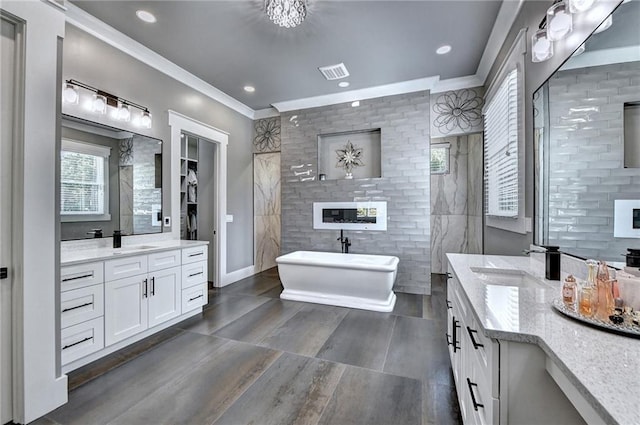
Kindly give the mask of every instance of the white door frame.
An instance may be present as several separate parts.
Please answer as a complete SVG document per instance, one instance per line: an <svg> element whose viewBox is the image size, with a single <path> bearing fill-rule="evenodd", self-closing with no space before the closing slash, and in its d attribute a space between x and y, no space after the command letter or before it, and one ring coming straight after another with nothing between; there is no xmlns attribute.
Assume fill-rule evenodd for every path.
<svg viewBox="0 0 640 425"><path fill-rule="evenodd" d="M214 219L216 231L215 245L208 248L214 250L214 274L216 286L224 286L228 279L226 271L226 252L227 240L226 217L227 191L227 149L229 134L212 126L193 119L169 109L168 113L171 130L170 166L171 184L171 214L173 222L171 234L174 239L180 239L180 161L181 153L180 148L182 131L187 132L217 144L218 150L215 161L215 193L214 197L215 203L215 215Z"/></svg>

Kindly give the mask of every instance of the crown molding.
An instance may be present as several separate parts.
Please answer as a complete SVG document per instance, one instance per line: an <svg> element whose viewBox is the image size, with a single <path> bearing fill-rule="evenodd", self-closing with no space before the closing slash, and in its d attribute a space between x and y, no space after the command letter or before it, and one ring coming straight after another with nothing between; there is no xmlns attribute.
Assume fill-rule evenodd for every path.
<svg viewBox="0 0 640 425"><path fill-rule="evenodd" d="M476 75L472 75L450 79L440 80L435 84L430 93L441 93L447 91L459 90L466 88L472 88L476 87L483 86L484 83L480 77Z"/></svg>
<svg viewBox="0 0 640 425"><path fill-rule="evenodd" d="M262 119L267 118L276 117L280 116L280 113L274 108L266 108L264 109L256 110L254 114L254 120Z"/></svg>
<svg viewBox="0 0 640 425"><path fill-rule="evenodd" d="M483 53L475 75L482 82L478 85L484 85L491 69L517 17L525 0L504 0L502 3Z"/></svg>
<svg viewBox="0 0 640 425"><path fill-rule="evenodd" d="M274 103L271 105L281 112L318 107L354 101L401 94L426 90L430 90L439 78L438 76L430 77L377 86L362 89L346 91L337 93Z"/></svg>
<svg viewBox="0 0 640 425"><path fill-rule="evenodd" d="M253 120L255 111L251 108L235 99L155 52L76 6L67 2L66 22L97 38L142 62L220 103Z"/></svg>

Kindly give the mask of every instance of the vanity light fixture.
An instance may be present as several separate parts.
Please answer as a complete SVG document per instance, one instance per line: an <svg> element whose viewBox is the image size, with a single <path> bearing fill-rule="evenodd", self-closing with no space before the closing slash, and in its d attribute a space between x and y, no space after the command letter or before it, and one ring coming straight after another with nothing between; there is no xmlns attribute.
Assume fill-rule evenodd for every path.
<svg viewBox="0 0 640 425"><path fill-rule="evenodd" d="M572 25L573 19L566 1L562 1L552 5L547 12L547 36L550 41L557 41L566 37L573 29Z"/></svg>
<svg viewBox="0 0 640 425"><path fill-rule="evenodd" d="M535 32L532 38L532 62L541 62L545 61L549 59L553 56L553 43L548 39L546 27Z"/></svg>
<svg viewBox="0 0 640 425"><path fill-rule="evenodd" d="M65 82L63 88L63 98L66 103L73 104L78 104L79 98L78 88L72 84Z"/></svg>
<svg viewBox="0 0 640 425"><path fill-rule="evenodd" d="M583 13L591 8L597 0L556 0L548 10L537 30L532 36L532 62L542 62L551 58L554 53L554 49L553 42L561 40L568 36L573 30L573 14ZM605 30L611 26L611 15L594 31L597 33ZM584 52L584 46L580 46L572 56L576 56Z"/></svg>
<svg viewBox="0 0 640 425"><path fill-rule="evenodd" d="M101 114L106 114L108 107L112 108L110 115L113 119L126 122L131 121L132 115L132 108L140 110L141 114L133 120L133 124L141 126L145 128L151 128L152 118L148 108L110 93L104 91L73 79L65 80L63 88L62 97L63 102L71 104L78 104L82 92L78 89L81 88L93 94L88 100L88 108L92 111Z"/></svg>

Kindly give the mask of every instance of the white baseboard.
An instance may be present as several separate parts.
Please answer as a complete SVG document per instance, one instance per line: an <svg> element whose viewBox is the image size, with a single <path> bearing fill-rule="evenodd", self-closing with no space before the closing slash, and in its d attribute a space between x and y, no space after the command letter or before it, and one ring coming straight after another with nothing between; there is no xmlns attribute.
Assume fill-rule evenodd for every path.
<svg viewBox="0 0 640 425"><path fill-rule="evenodd" d="M257 274L257 269L255 265L252 265L245 268L237 270L222 276L222 280L221 284L216 287L223 287L243 279Z"/></svg>

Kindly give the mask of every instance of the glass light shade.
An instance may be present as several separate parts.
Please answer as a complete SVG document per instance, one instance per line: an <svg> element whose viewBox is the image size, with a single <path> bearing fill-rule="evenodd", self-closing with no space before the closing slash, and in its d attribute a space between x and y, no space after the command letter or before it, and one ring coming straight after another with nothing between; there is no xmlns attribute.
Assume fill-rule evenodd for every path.
<svg viewBox="0 0 640 425"><path fill-rule="evenodd" d="M547 22L547 36L550 41L557 41L562 39L572 32L572 16L569 11L568 4L564 1L552 5L548 10L546 22Z"/></svg>
<svg viewBox="0 0 640 425"><path fill-rule="evenodd" d="M532 62L541 62L545 61L549 59L553 56L553 43L547 38L547 29L539 29L532 37L532 49L531 47L532 55Z"/></svg>
<svg viewBox="0 0 640 425"><path fill-rule="evenodd" d="M106 112L107 100L105 96L97 94L95 94L93 98L93 104L92 102L93 110L93 111L101 114L105 114Z"/></svg>
<svg viewBox="0 0 640 425"><path fill-rule="evenodd" d="M77 87L69 83L65 83L64 86L62 94L64 102L71 104L78 104L79 100L79 95Z"/></svg>
<svg viewBox="0 0 640 425"><path fill-rule="evenodd" d="M152 124L152 116L150 112L148 111L143 111L142 114L140 121L140 125L144 128L150 129Z"/></svg>
<svg viewBox="0 0 640 425"><path fill-rule="evenodd" d="M602 24L597 27L594 31L594 34L600 33L610 28L613 22L612 16L610 14L603 22Z"/></svg>
<svg viewBox="0 0 640 425"><path fill-rule="evenodd" d="M591 7L595 2L595 0L569 0L569 8L571 13L581 13L586 11L591 8Z"/></svg>
<svg viewBox="0 0 640 425"><path fill-rule="evenodd" d="M130 111L129 106L120 102L118 106L117 113L117 119L121 121L129 122L131 118L131 114Z"/></svg>
<svg viewBox="0 0 640 425"><path fill-rule="evenodd" d="M585 44L583 43L584 44L580 45L572 55L572 57L575 57L581 55L585 50Z"/></svg>
<svg viewBox="0 0 640 425"><path fill-rule="evenodd" d="M291 28L301 24L306 17L307 11L306 0L266 0L266 12L271 21L282 27Z"/></svg>

